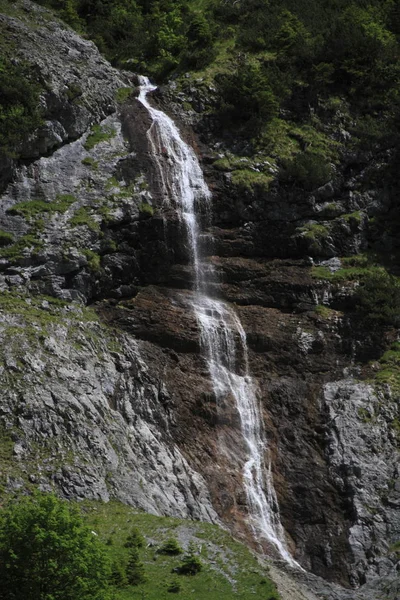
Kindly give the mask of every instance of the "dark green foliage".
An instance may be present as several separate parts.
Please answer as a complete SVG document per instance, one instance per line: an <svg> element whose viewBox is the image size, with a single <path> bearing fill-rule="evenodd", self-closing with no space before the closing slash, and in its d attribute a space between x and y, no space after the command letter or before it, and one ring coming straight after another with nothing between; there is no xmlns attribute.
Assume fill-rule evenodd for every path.
<svg viewBox="0 0 400 600"><path fill-rule="evenodd" d="M25 140L41 123L39 107L39 96L40 88L32 79L29 67L23 63L16 64L3 56L0 60L0 155L4 154L9 156L18 157L21 150L21 145Z"/></svg>
<svg viewBox="0 0 400 600"><path fill-rule="evenodd" d="M141 548L145 545L145 540L138 528L132 528L130 533L127 538L126 543L125 541L124 547L129 548Z"/></svg>
<svg viewBox="0 0 400 600"><path fill-rule="evenodd" d="M1 230L0 231L0 247L8 246L13 243L13 236L11 233Z"/></svg>
<svg viewBox="0 0 400 600"><path fill-rule="evenodd" d="M177 580L176 579L171 581L167 584L167 592L172 593L179 593L181 590L181 583Z"/></svg>
<svg viewBox="0 0 400 600"><path fill-rule="evenodd" d="M267 121L273 118L277 113L279 104L273 90L268 76L268 72L256 61L243 60L238 67L233 73L224 74L219 77L219 87L223 103L223 109L230 120L244 121L256 128L260 121Z"/></svg>
<svg viewBox="0 0 400 600"><path fill-rule="evenodd" d="M83 523L77 509L51 495L36 494L32 497L21 498L18 503L10 503L0 514L0 576L1 580L0 595L1 600L26 600L30 598L37 600L101 600L105 597L108 575L108 565L101 545L94 534Z"/></svg>
<svg viewBox="0 0 400 600"><path fill-rule="evenodd" d="M179 554L183 553L183 550L176 539L174 538L169 538L158 550L159 555L160 554L173 555L179 555Z"/></svg>
<svg viewBox="0 0 400 600"><path fill-rule="evenodd" d="M126 567L119 559L113 562L111 571L110 580L110 584L118 588L123 588L128 586L128 580L127 576Z"/></svg>
<svg viewBox="0 0 400 600"><path fill-rule="evenodd" d="M296 154L292 159L284 161L282 167L280 174L281 180L286 181L294 185L310 191L321 186L329 181L332 176L332 167L323 156L306 151Z"/></svg>
<svg viewBox="0 0 400 600"><path fill-rule="evenodd" d="M195 547L191 543L187 552L184 556L180 565L176 568L176 572L183 575L195 575L201 571L203 567L203 565L201 561L195 552Z"/></svg>
<svg viewBox="0 0 400 600"><path fill-rule="evenodd" d="M385 325L399 326L400 322L400 283L399 279L389 274L382 269L381 271L374 271L361 282L356 295L357 303L357 310L361 318L372 326L377 327Z"/></svg>
<svg viewBox="0 0 400 600"><path fill-rule="evenodd" d="M132 547L129 553L129 557L127 566L126 571L128 583L129 585L136 586L146 582L147 578L146 578L144 565L140 558L139 551L137 547Z"/></svg>

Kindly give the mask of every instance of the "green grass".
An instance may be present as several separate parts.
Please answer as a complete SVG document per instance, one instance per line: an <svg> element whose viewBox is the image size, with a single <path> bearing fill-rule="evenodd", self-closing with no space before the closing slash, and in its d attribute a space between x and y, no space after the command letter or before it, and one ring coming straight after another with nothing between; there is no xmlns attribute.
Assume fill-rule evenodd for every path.
<svg viewBox="0 0 400 600"><path fill-rule="evenodd" d="M70 194L65 194L63 195L57 195L57 196L54 202L50 202L40 199L34 199L18 203L13 206L7 211L9 214L22 216L29 220L33 220L38 216L47 213L51 214L56 212L63 213L75 202L78 201L76 197Z"/></svg>
<svg viewBox="0 0 400 600"><path fill-rule="evenodd" d="M269 188L269 185L273 179L272 177L260 172L253 171L249 169L242 169L232 172L232 183L236 186L243 191L247 191L252 193L257 192L267 192Z"/></svg>
<svg viewBox="0 0 400 600"><path fill-rule="evenodd" d="M93 169L98 169L98 161L97 161L91 157L86 157L80 162L84 165L92 168Z"/></svg>
<svg viewBox="0 0 400 600"><path fill-rule="evenodd" d="M100 232L100 226L98 222L94 219L89 208L87 207L81 207L75 212L73 216L69 222L71 227L86 226L92 231L96 232Z"/></svg>
<svg viewBox="0 0 400 600"><path fill-rule="evenodd" d="M121 104L125 102L131 95L133 91L133 87L124 87L122 88L118 88L116 92L115 97L116 101Z"/></svg>
<svg viewBox="0 0 400 600"><path fill-rule="evenodd" d="M104 141L108 141L108 140L113 138L116 134L116 130L112 127L103 127L99 125L94 125L83 147L88 151L92 149L98 144Z"/></svg>
<svg viewBox="0 0 400 600"><path fill-rule="evenodd" d="M12 260L18 260L24 257L24 251L28 249L29 251L34 253L39 251L44 245L42 241L38 239L35 235L30 234L26 234L19 239L16 243L6 247L0 248L0 258L6 258Z"/></svg>
<svg viewBox="0 0 400 600"><path fill-rule="evenodd" d="M320 279L340 283L348 281L364 280L371 275L379 274L384 272L383 267L377 265L372 257L365 255L355 255L341 258L342 267L333 272L324 266L313 266L311 269L311 276L316 279ZM312 236L316 232L317 236L322 234L318 231L320 226L315 225L309 228L305 235L307 237Z"/></svg>
<svg viewBox="0 0 400 600"><path fill-rule="evenodd" d="M337 314L336 311L335 311L324 305L317 305L314 310L316 314L325 319L327 319L331 317L336 314Z"/></svg>
<svg viewBox="0 0 400 600"><path fill-rule="evenodd" d="M381 357L378 362L380 369L376 374L374 380L379 385L389 385L396 394L400 394L400 342L395 342Z"/></svg>
<svg viewBox="0 0 400 600"><path fill-rule="evenodd" d="M84 253L86 257L88 262L88 266L91 271L95 273L99 273L101 269L101 259L100 255L93 251L89 249L85 249L83 252Z"/></svg>
<svg viewBox="0 0 400 600"><path fill-rule="evenodd" d="M247 548L233 539L229 534L217 527L209 524L150 515L136 512L131 508L116 502L105 504L90 502L83 502L82 507L86 521L106 544L112 561L122 565L127 562L129 550L124 545L131 531L137 528L145 538L147 543L139 550L140 557L144 564L147 582L139 586L115 589L115 600L165 600L172 597L181 600L232 600L236 598L243 600L257 599L262 600L274 600L279 598L274 585L268 578L266 569L260 566L257 560ZM196 547L196 554L201 560L203 567L201 571L194 576L173 574L172 570L180 565L183 556L163 554L158 551L171 538L179 540L187 551L190 542ZM172 583L179 583L180 590L173 595L168 590Z"/></svg>

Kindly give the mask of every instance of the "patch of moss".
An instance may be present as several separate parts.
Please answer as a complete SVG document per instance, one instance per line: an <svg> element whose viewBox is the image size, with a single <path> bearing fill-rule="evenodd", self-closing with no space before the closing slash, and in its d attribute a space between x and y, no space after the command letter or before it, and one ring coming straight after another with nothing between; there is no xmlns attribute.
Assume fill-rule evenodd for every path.
<svg viewBox="0 0 400 600"><path fill-rule="evenodd" d="M98 169L98 161L97 161L91 157L86 157L81 161L83 165L90 167L93 169Z"/></svg>
<svg viewBox="0 0 400 600"><path fill-rule="evenodd" d="M70 220L69 222L71 227L86 226L92 231L96 232L100 232L100 226L98 222L94 219L89 208L84 206L78 209Z"/></svg>
<svg viewBox="0 0 400 600"><path fill-rule="evenodd" d="M373 419L372 415L370 414L368 410L363 407L359 407L357 411L359 418L365 423L370 423Z"/></svg>
<svg viewBox="0 0 400 600"><path fill-rule="evenodd" d="M104 141L111 139L116 135L116 131L113 127L107 126L93 125L92 129L85 142L84 147L88 151L92 149L98 144Z"/></svg>
<svg viewBox="0 0 400 600"><path fill-rule="evenodd" d="M251 169L241 169L233 172L231 182L236 186L242 190L253 193L257 191L260 192L267 192L269 188L271 181L273 181L273 177L260 172L249 170Z"/></svg>
<svg viewBox="0 0 400 600"><path fill-rule="evenodd" d="M316 314L325 319L332 317L335 313L336 315L335 311L324 305L317 305L314 310Z"/></svg>
<svg viewBox="0 0 400 600"><path fill-rule="evenodd" d="M52 214L57 212L64 213L73 203L77 201L76 197L70 194L61 194L56 196L55 202L50 202L40 199L34 199L18 203L7 210L9 214L22 216L30 221L39 215L46 213Z"/></svg>
<svg viewBox="0 0 400 600"><path fill-rule="evenodd" d="M118 88L115 94L115 100L120 104L124 103L131 95L133 91L133 87L121 87L123 88Z"/></svg>
<svg viewBox="0 0 400 600"><path fill-rule="evenodd" d="M318 240L325 239L329 236L329 231L325 225L314 223L309 223L300 228L300 232L303 233L304 237L307 239L314 241Z"/></svg>
<svg viewBox="0 0 400 600"><path fill-rule="evenodd" d="M99 254L89 249L85 249L83 252L86 257L88 261L88 266L91 271L95 273L99 273L101 270L101 258Z"/></svg>
<svg viewBox="0 0 400 600"><path fill-rule="evenodd" d="M355 224L359 225L360 224L362 220L363 214L361 211L356 211L354 212L349 214L345 214L340 217L350 224Z"/></svg>
<svg viewBox="0 0 400 600"><path fill-rule="evenodd" d="M143 202L139 205L139 212L141 216L148 217L152 217L154 214L154 210L153 206L147 203Z"/></svg>
<svg viewBox="0 0 400 600"><path fill-rule="evenodd" d="M20 238L17 242L11 245L0 249L0 257L14 260L18 260L23 258L24 254L28 249L30 253L37 253L44 245L43 241L40 240L35 236L31 234L26 234Z"/></svg>

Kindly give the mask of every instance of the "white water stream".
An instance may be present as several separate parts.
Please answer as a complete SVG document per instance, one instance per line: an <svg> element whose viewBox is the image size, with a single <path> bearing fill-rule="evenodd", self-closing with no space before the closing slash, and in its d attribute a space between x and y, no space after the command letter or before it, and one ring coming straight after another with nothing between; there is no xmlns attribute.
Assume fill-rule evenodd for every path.
<svg viewBox="0 0 400 600"><path fill-rule="evenodd" d="M200 230L195 206L202 202L210 203L211 194L206 184L197 158L193 150L183 141L175 124L165 113L152 107L147 98L147 94L157 88L145 77L141 77L139 100L147 109L152 121L147 134L150 149L158 169L160 180L168 202L172 201L187 232L194 272L194 295L192 306L200 328L202 346L206 355L212 384L217 400L227 397L233 398L240 417L241 430L246 450L247 458L243 470L243 480L246 493L251 526L257 538L266 540L274 546L282 558L293 566L298 566L287 550L270 468L266 468L264 459L265 441L259 402L255 385L249 373L248 366L246 336L237 314L228 304L207 296L207 281L216 276L211 265L202 263L199 248Z"/></svg>

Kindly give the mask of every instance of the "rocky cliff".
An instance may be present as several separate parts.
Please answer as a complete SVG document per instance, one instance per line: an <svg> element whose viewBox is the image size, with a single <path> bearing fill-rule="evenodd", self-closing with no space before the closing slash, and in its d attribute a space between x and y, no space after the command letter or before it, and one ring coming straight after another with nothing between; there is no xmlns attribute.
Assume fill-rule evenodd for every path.
<svg viewBox="0 0 400 600"><path fill-rule="evenodd" d="M1 472L4 490L54 487L66 497L117 498L151 512L225 523L235 533L252 540L246 525L246 500L241 476L245 453L237 415L230 401L218 407L201 350L199 330L190 302L193 279L184 231L174 210L167 206L146 137L150 117L135 97L136 77L111 68L92 43L82 39L35 4L24 0L8 4L0 19L2 38L14 47L15 60L33 63L42 88L43 125L25 142L20 158L4 159L0 210L1 406ZM357 310L358 267L348 259L367 249L380 235L376 220L392 212L391 195L374 187L370 173L382 167L385 157L345 157L338 175L323 187L307 192L279 183L274 165L259 165L251 158L245 159L245 169L236 167L230 139L222 137L212 116L213 90L189 77L162 90L154 99L180 122L185 136L199 153L213 195L212 218L203 236L203 248L220 276L212 292L234 305L247 335L251 373L257 380L273 477L290 550L305 570L347 588L363 586L358 593L307 580L329 598L397 598L400 530L399 395L396 373L398 331L392 326L370 327ZM393 253L396 243L389 230L384 241Z"/></svg>

